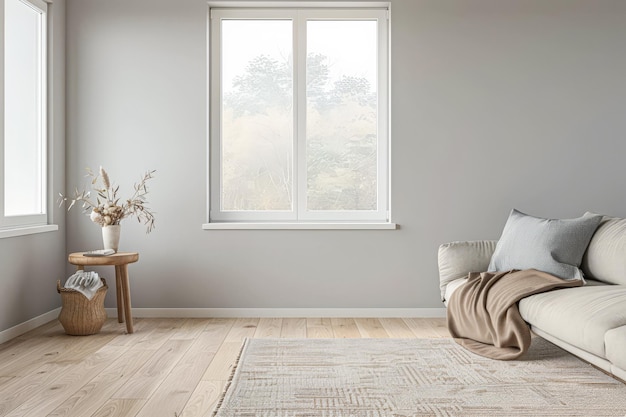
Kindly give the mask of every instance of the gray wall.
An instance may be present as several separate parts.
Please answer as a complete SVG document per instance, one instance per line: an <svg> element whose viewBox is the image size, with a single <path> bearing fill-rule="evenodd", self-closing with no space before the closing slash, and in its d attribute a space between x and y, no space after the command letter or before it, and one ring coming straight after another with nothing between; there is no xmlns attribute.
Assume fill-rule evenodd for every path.
<svg viewBox="0 0 626 417"><path fill-rule="evenodd" d="M140 251L140 262L130 267L134 307L195 307L440 308L436 261L438 244L452 240L497 238L511 208L546 217L576 217L589 210L626 217L625 168L622 155L626 154L626 1L615 0L393 0L391 28L392 80L392 219L402 227L394 231L201 231L206 209L206 0L68 0L67 27L68 124L67 187L82 184L83 167L104 165L125 196L144 170L158 170L149 198L158 216L157 230L148 236L133 219L123 222L121 249ZM68 252L100 247L100 229L77 211L67 215ZM111 292L106 304L113 306Z"/></svg>
<svg viewBox="0 0 626 417"><path fill-rule="evenodd" d="M51 63L52 67L50 88L53 96L53 104L49 118L51 135L50 142L49 168L52 193L50 197L49 210L52 222L59 225L59 231L49 232L40 234L0 239L0 263L2 271L0 278L0 331L8 329L54 309L60 306L60 297L56 290L56 280L64 278L66 271L65 215L54 203L57 194L64 189L65 175L65 0L55 0L49 11L51 19L52 43Z"/></svg>

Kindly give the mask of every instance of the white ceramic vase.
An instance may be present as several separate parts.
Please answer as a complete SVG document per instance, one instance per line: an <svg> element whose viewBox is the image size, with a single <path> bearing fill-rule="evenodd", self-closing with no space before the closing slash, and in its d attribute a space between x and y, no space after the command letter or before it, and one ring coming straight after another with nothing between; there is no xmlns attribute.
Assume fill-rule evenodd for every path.
<svg viewBox="0 0 626 417"><path fill-rule="evenodd" d="M102 227L103 247L105 249L113 249L116 253L118 250L120 237L121 225L111 225Z"/></svg>

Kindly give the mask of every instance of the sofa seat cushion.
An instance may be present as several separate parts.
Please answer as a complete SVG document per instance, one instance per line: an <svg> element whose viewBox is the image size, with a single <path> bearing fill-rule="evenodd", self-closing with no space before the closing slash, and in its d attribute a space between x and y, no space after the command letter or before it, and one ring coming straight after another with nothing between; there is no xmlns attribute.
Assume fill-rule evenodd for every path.
<svg viewBox="0 0 626 417"><path fill-rule="evenodd" d="M468 278L462 278L449 282L445 289L444 301L444 305L447 307L448 302L453 292L468 281Z"/></svg>
<svg viewBox="0 0 626 417"><path fill-rule="evenodd" d="M606 357L614 365L626 371L626 326L621 326L621 327L609 330L605 335Z"/></svg>
<svg viewBox="0 0 626 417"><path fill-rule="evenodd" d="M593 285L581 287L556 290L531 296L520 301L519 308L521 315L528 323L561 340L601 357L606 358L605 335L608 331L626 325L626 285Z"/></svg>

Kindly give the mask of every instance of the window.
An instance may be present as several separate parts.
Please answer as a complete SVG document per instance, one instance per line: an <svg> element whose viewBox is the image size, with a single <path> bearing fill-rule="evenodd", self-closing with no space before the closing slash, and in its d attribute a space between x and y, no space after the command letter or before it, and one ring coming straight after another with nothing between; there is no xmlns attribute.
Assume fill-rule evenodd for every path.
<svg viewBox="0 0 626 417"><path fill-rule="evenodd" d="M46 2L38 0L2 0L1 3L4 14L2 21L3 64L0 68L2 76L2 104L3 108L0 112L1 152L0 189L0 225L2 229L46 224L46 194L47 180L46 176L47 108L46 104L47 72Z"/></svg>
<svg viewBox="0 0 626 417"><path fill-rule="evenodd" d="M348 9L212 8L210 12L210 141L209 222L344 222L387 223L389 198L388 135L388 81L387 8L353 8Z"/></svg>

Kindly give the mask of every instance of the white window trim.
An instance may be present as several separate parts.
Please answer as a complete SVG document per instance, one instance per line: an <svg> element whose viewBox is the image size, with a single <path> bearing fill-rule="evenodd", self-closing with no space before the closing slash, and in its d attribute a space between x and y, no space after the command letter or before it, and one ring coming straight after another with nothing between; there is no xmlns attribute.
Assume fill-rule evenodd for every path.
<svg viewBox="0 0 626 417"><path fill-rule="evenodd" d="M41 148L43 184L42 207L45 213L36 215L5 217L3 213L4 207L4 83L4 53L0 53L0 238L7 238L42 233L58 230L58 225L48 223L51 204L49 200L50 196L51 175L48 160L50 156L48 152L50 139L48 117L50 110L49 80L50 68L49 52L51 44L48 3L41 0L20 0L44 15L42 23L42 45L46 45L42 50L42 60L43 64L42 79L42 110L41 108L43 132ZM5 7L4 0L0 0L0 44L4 44Z"/></svg>
<svg viewBox="0 0 626 417"><path fill-rule="evenodd" d="M389 60L389 31L388 22L390 11L390 2L240 2L210 1L209 5L208 54L208 123L207 130L208 134L207 159L209 167L207 171L207 223L203 224L204 229L396 229L390 218L390 118L389 87L390 83ZM378 130L379 141L377 211L306 211L306 197L297 191L306 189L306 182L304 153L296 150L305 140L305 124L300 122L294 143L294 159L299 159L294 168L299 170L297 177L300 184L294 184L294 211L257 212L253 217L249 212L230 212L211 209L212 204L219 204L221 200L221 186L217 186L221 173L219 157L221 141L212 139L220 137L219 122L211 124L210 120L221 120L221 97L218 62L211 62L212 53L219 53L219 24L214 24L213 18L237 17L242 18L242 9L254 9L249 18L294 18L294 24L305 26L294 29L294 49L299 52L294 70L294 91L303 91L305 80L301 75L306 61L306 44L305 29L306 19L298 19L299 10L305 11L306 18L376 18L379 23L379 56L378 69L379 73L378 96L379 119ZM294 108L296 112L306 112L306 98L304 94L294 94ZM218 9L219 17L214 16L213 9ZM300 113L295 119L306 120ZM228 13L229 9L237 11L232 14Z"/></svg>
<svg viewBox="0 0 626 417"><path fill-rule="evenodd" d="M341 8L350 9L365 9L369 8L382 9L390 9L390 2L386 1L296 1L211 1L208 1L209 8L236 9L246 8L251 9L257 8L264 9L279 8L292 9L301 8L299 9L314 8L337 9Z"/></svg>
<svg viewBox="0 0 626 417"><path fill-rule="evenodd" d="M5 229L0 229L0 239L36 234L48 232L58 231L59 227L55 224L47 224L49 225L44 225L25 227L17 227Z"/></svg>

